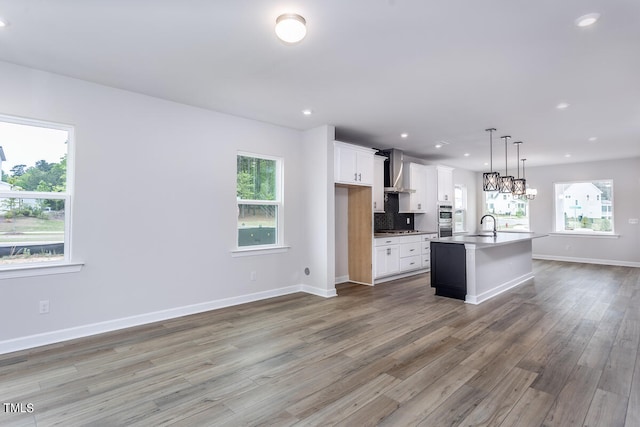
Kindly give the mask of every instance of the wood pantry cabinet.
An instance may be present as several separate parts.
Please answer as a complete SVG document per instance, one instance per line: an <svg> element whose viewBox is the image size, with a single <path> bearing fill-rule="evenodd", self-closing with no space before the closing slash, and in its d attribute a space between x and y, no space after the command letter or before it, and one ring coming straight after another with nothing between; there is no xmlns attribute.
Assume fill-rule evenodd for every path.
<svg viewBox="0 0 640 427"><path fill-rule="evenodd" d="M374 179L374 155L376 150L351 144L344 143L339 141L334 141L334 182L337 183L351 185L372 186Z"/></svg>
<svg viewBox="0 0 640 427"><path fill-rule="evenodd" d="M399 196L399 213L425 213L427 209L427 193L426 189L427 185L427 169L424 165L413 163L404 163L403 186L414 191L410 193L401 193Z"/></svg>

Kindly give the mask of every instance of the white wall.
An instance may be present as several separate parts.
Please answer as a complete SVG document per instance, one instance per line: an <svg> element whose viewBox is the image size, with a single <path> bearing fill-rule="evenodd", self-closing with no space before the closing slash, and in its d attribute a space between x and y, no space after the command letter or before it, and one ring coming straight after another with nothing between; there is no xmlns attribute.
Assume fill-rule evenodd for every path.
<svg viewBox="0 0 640 427"><path fill-rule="evenodd" d="M304 279L307 284L307 290L326 297L336 296L335 281L335 205L334 182L334 150L335 128L331 126L322 126L303 133L303 154L300 164L302 168L301 173L305 178L305 186L300 194L305 202L306 209L302 212L304 224L301 237L307 245L309 249L305 264L310 270L311 274Z"/></svg>
<svg viewBox="0 0 640 427"><path fill-rule="evenodd" d="M629 224L629 219L640 218L640 158L627 159L527 168L526 172L527 184L539 190L536 199L530 203L531 230L540 233L550 233L554 231L554 183L591 180L613 179L614 193L614 231L620 238L595 238L591 237L551 236L534 240L533 248L534 256L550 259L567 260L623 265L640 266L640 224Z"/></svg>
<svg viewBox="0 0 640 427"><path fill-rule="evenodd" d="M333 223L327 217L333 210L332 196L322 195L323 212L317 212L307 189L327 187L327 160L320 171L308 164L309 145L315 144L328 158L327 127L308 133L226 115L0 62L0 113L68 124L76 128L76 169L73 214L73 258L87 263L79 273L1 280L0 319L0 353L34 345L289 292L305 287L329 294L334 278L332 269L328 280L316 277L321 269L326 277L326 259L315 260L311 253L323 238L325 258L328 228L333 236ZM284 157L285 242L291 248L285 253L246 257L231 257L236 242L235 167L237 150ZM323 231L309 243L310 216L324 218ZM50 314L38 315L38 300L50 300ZM303 272L313 259L310 277ZM251 272L255 270L258 280L250 281Z"/></svg>

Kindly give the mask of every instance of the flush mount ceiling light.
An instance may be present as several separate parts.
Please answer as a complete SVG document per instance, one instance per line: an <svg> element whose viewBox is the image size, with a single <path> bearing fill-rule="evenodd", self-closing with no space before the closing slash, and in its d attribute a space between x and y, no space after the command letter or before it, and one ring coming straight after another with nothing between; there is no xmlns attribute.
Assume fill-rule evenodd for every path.
<svg viewBox="0 0 640 427"><path fill-rule="evenodd" d="M307 30L306 27L306 20L301 16L297 14L281 14L276 20L275 32L279 39L288 44L295 44L302 40L306 35Z"/></svg>
<svg viewBox="0 0 640 427"><path fill-rule="evenodd" d="M579 27L585 27L590 26L597 22L600 17L600 13L591 13L581 16L575 20L575 25Z"/></svg>
<svg viewBox="0 0 640 427"><path fill-rule="evenodd" d="M486 173L483 173L483 191L498 191L499 187L500 174L498 172L494 172L492 168L492 134L497 129L493 128L489 128L484 130L490 133L490 172Z"/></svg>

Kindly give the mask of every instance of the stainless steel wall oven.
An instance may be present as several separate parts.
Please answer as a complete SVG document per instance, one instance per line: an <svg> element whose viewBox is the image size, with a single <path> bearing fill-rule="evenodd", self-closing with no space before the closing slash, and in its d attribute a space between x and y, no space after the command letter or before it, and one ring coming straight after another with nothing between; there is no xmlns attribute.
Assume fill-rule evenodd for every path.
<svg viewBox="0 0 640 427"><path fill-rule="evenodd" d="M451 237L453 234L453 206L450 204L439 204L437 209L438 219L438 233L439 237Z"/></svg>

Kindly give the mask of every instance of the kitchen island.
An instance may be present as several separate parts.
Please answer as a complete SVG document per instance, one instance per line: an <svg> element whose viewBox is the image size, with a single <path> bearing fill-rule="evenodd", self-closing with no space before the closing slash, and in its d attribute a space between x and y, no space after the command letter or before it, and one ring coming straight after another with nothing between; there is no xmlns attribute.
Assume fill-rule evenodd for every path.
<svg viewBox="0 0 640 427"><path fill-rule="evenodd" d="M533 278L532 257L532 239L546 236L534 233L498 232L495 236L490 232L482 232L482 234L460 235L431 240L431 286L435 288L437 295L460 299L472 304L478 304L505 291Z"/></svg>

